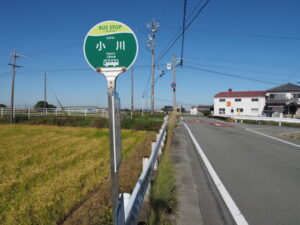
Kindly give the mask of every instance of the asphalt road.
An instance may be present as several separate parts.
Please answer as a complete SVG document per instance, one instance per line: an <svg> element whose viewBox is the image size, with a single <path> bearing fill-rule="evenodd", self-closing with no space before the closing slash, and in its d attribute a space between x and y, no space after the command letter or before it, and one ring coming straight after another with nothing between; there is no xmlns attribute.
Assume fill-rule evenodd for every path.
<svg viewBox="0 0 300 225"><path fill-rule="evenodd" d="M295 142L299 147L287 144L247 130L247 129L278 138L279 133L300 131L299 129L285 128L281 127L223 123L219 121L201 118L185 118L186 123L190 129L227 190L250 225L295 225L300 224L300 143ZM179 171L178 180L179 199L180 203L179 210L179 224L234 224L227 209L217 192L199 156L190 140L185 127L181 124L177 127L173 144L175 150L172 155L177 171ZM201 218L196 216L197 212L201 214Z"/></svg>

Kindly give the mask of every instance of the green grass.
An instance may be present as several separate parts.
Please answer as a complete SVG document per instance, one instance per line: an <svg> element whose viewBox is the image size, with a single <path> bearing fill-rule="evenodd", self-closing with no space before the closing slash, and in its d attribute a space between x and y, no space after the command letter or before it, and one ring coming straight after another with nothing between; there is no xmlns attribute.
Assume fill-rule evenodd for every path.
<svg viewBox="0 0 300 225"><path fill-rule="evenodd" d="M25 116L18 116L15 120L15 124L21 124L44 125L68 126L77 127L88 127L105 128L109 128L109 123L107 118L96 117L69 116L57 117L53 116L39 117L33 117L29 118ZM131 120L130 116L122 115L121 124L122 129L142 130L153 131L158 131L162 125L163 115L147 116L142 117L141 115L135 115ZM10 122L9 118L0 118L0 124L7 124Z"/></svg>
<svg viewBox="0 0 300 225"><path fill-rule="evenodd" d="M150 200L151 209L148 218L148 224L151 225L158 225L156 224L165 225L172 224L173 222L169 215L173 212L176 207L177 203L175 188L175 175L174 166L171 161L169 153L171 144L171 139L176 121L175 115L171 115L170 121L169 121L167 141L165 149L159 161L159 166L158 171L155 177L153 186L151 187Z"/></svg>
<svg viewBox="0 0 300 225"><path fill-rule="evenodd" d="M67 215L79 204L85 199L88 194L101 184L106 183L109 176L109 147L108 130L104 129L69 127L42 126L26 125L0 125L0 224L8 225L23 224L21 225L37 224L42 225L55 224ZM134 147L142 142L148 133L144 131L138 131L122 130L123 162L126 162ZM109 195L109 188L106 193L101 193L104 195Z"/></svg>

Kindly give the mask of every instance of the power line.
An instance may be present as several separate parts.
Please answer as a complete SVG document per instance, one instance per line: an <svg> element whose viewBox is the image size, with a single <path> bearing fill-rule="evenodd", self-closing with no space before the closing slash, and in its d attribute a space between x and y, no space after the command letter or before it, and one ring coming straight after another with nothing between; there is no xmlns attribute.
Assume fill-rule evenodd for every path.
<svg viewBox="0 0 300 225"><path fill-rule="evenodd" d="M296 74L300 71L300 67L298 67L294 72L285 79L285 81L287 81L296 76Z"/></svg>
<svg viewBox="0 0 300 225"><path fill-rule="evenodd" d="M169 42L171 44L168 46L162 51L157 60L157 63L166 55L171 48L175 45L178 40L183 34L183 32L180 32L180 33L173 41ZM183 30L185 30L186 31L194 21L200 14L205 8L209 2L211 0L207 0L200 8L194 17L191 19Z"/></svg>
<svg viewBox="0 0 300 225"><path fill-rule="evenodd" d="M87 68L56 68L58 69L53 68L49 69L45 68L41 69L30 69L30 65L28 70L24 70L20 71L20 73L24 73L37 72L45 72L45 71L49 73L61 72L65 72L82 71L91 71L91 69ZM135 66L135 70L137 68L141 69L145 68L149 68L152 66L144 65L139 65L141 66L137 65L139 66ZM160 66L158 65L157 65L155 66Z"/></svg>
<svg viewBox="0 0 300 225"><path fill-rule="evenodd" d="M172 102L172 100L169 100L161 98L155 97L155 99L161 102L173 103ZM178 104L187 105L195 105L192 103L184 102L180 101L178 101ZM150 95L146 95L146 97L150 97Z"/></svg>
<svg viewBox="0 0 300 225"><path fill-rule="evenodd" d="M265 34L244 33L236 32L221 31L215 30L208 30L195 28L191 28L192 31L204 33L209 33L216 34L227 35L236 36L247 37L252 38L250 37L259 38L275 39L282 40L290 40L299 41L300 39L300 37L294 36L281 36ZM177 28L172 24L166 24L167 28L172 29Z"/></svg>
<svg viewBox="0 0 300 225"><path fill-rule="evenodd" d="M184 31L185 31L184 27L179 27L179 28L173 37L173 39L172 37L166 46L167 47L163 50L161 52L159 56L159 59L163 53L168 47L168 46L172 46L171 45L175 40L175 43L172 45L174 45L182 33ZM203 1L204 0L200 0L193 9L189 16L187 17L190 18L191 18L193 14ZM180 32L181 30L181 34Z"/></svg>
<svg viewBox="0 0 300 225"><path fill-rule="evenodd" d="M10 72L11 74L11 71L7 71L9 72L6 72L0 75L0 78L2 78L9 75Z"/></svg>
<svg viewBox="0 0 300 225"><path fill-rule="evenodd" d="M154 81L154 84L156 84L160 77L163 77L161 76L165 74L164 70L163 72L162 70L163 74L161 74L157 75L157 76ZM151 87L148 88L146 87L143 92L143 96L147 94L151 89Z"/></svg>
<svg viewBox="0 0 300 225"><path fill-rule="evenodd" d="M299 68L295 66L284 65L276 64L270 64L260 63L252 62L240 61L233 59L218 59L214 58L202 57L200 55L199 60L203 60L219 62L229 63L238 64L245 64L261 66L275 67L290 68Z"/></svg>
<svg viewBox="0 0 300 225"><path fill-rule="evenodd" d="M248 37L263 38L274 39L291 40L299 41L300 39L300 37L286 36L278 36L272 35L254 34L247 33L231 32L218 31L210 30L206 30L198 29L194 28L193 30L194 30L206 33L210 33L226 35L237 36Z"/></svg>
<svg viewBox="0 0 300 225"><path fill-rule="evenodd" d="M185 29L186 16L187 0L184 0L184 7L183 18L182 33L182 37L181 52L181 61L180 63L182 67L183 64L183 59L184 45Z"/></svg>
<svg viewBox="0 0 300 225"><path fill-rule="evenodd" d="M192 66L186 66L184 67L199 71L211 73L220 75L224 76L237 78L240 79L248 80L257 82L261 83L272 84L278 85L278 83L267 81L261 80L259 79L246 77L234 74L222 72L211 70L204 69Z"/></svg>
<svg viewBox="0 0 300 225"><path fill-rule="evenodd" d="M251 70L236 68L224 66L214 65L210 65L198 63L194 63L190 61L186 61L187 63L192 65L193 66L203 66L207 67L220 68L232 70L241 71L252 73L258 73L268 75L275 76L273 75L278 76L286 76L286 74L274 73L261 71Z"/></svg>
<svg viewBox="0 0 300 225"><path fill-rule="evenodd" d="M207 0L198 11L195 16L191 19L186 27L182 27L182 30L180 33L180 27L177 32L174 36L175 37L171 39L164 50L162 50L160 54L156 63L158 63L167 53L175 44L181 36L183 33L193 22L199 15L203 10L206 6L210 0ZM196 6L194 8L192 12L189 17L193 15L194 12L198 7L202 1L203 0L200 0ZM146 86L144 90L143 95L146 93L149 93L146 90L148 86L149 81L150 77L147 82ZM156 80L157 82L157 79Z"/></svg>
<svg viewBox="0 0 300 225"><path fill-rule="evenodd" d="M33 51L26 54L30 54L31 57L37 56L45 54L49 54L54 53L58 51L69 49L76 48L74 47L79 47L81 46L81 42L74 42L70 44L67 44L63 45L50 48L48 48L41 50L37 51Z"/></svg>

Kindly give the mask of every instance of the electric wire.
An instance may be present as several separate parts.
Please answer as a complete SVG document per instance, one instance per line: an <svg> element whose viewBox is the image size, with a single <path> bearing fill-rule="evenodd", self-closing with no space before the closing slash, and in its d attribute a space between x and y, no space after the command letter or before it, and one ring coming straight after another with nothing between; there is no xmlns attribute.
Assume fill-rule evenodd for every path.
<svg viewBox="0 0 300 225"><path fill-rule="evenodd" d="M233 77L235 78L247 80L256 82L270 84L274 85L278 85L279 83L268 81L261 80L259 79L246 77L230 73L221 72L212 70L204 69L198 67L190 66L185 66L186 68L199 71L211 73L220 75L229 77Z"/></svg>
<svg viewBox="0 0 300 225"><path fill-rule="evenodd" d="M181 51L181 59L180 63L182 67L183 65L183 61L184 45L185 31L184 27L185 29L186 16L187 0L184 0L184 8L183 19L182 32L182 36Z"/></svg>
<svg viewBox="0 0 300 225"><path fill-rule="evenodd" d="M1 78L8 76L11 72L12 71L8 71L0 75L0 79Z"/></svg>
<svg viewBox="0 0 300 225"><path fill-rule="evenodd" d="M193 28L193 30L206 33L210 33L226 35L236 36L247 37L263 38L274 39L291 40L299 41L300 39L300 37L292 36L278 36L272 35L254 34L247 33L229 32L219 31L209 30L205 30Z"/></svg>
<svg viewBox="0 0 300 225"><path fill-rule="evenodd" d="M168 52L176 43L178 40L183 34L182 30L179 34L173 41L172 41L168 43L172 43L164 49L159 56L156 63L160 62L160 61ZM191 25L200 14L206 7L210 1L211 0L207 0L200 8L194 17L191 19L183 30L185 30L186 31Z"/></svg>
<svg viewBox="0 0 300 225"><path fill-rule="evenodd" d="M230 67L224 66L215 65L211 65L199 63L194 63L188 60L187 62L186 60L187 63L192 65L193 66L202 66L214 68L221 68L231 70L247 72L251 73L255 73L267 75L274 76L284 76L285 78L286 74L276 73L267 72L263 71L252 70L237 68Z"/></svg>
<svg viewBox="0 0 300 225"><path fill-rule="evenodd" d="M160 61L168 52L176 43L181 36L182 36L184 31L187 30L194 21L200 14L204 9L206 7L210 0L207 0L200 8L196 14L192 18L188 23L186 27L179 28L177 32L174 36L175 37L171 39L164 50L162 50L158 57L158 58L155 63L159 63ZM199 7L200 3L202 3L202 0L200 0L196 6L194 8L190 16L192 16L195 10ZM146 91L148 87L149 82L149 78L146 85L146 86L144 90L143 95L149 91L150 89L147 91ZM183 29L182 30L182 31L179 30Z"/></svg>
<svg viewBox="0 0 300 225"><path fill-rule="evenodd" d="M293 68L291 69L299 68L296 66L285 65L277 64L273 64L261 63L253 62L241 61L234 59L220 59L212 58L201 56L199 56L197 60L203 60L219 62L229 63L236 64L246 64L259 66L272 67L289 68ZM195 58L192 59L195 60Z"/></svg>

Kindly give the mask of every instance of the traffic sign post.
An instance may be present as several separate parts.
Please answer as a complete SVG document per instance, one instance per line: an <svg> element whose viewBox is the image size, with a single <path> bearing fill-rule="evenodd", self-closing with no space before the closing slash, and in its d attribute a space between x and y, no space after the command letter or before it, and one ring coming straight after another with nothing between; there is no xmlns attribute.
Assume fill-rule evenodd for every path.
<svg viewBox="0 0 300 225"><path fill-rule="evenodd" d="M113 224L117 225L117 210L119 195L119 168L121 161L121 136L120 113L120 100L116 90L116 80L119 75L129 69L136 59L138 50L138 45L136 37L133 31L126 25L120 22L114 21L104 21L94 26L88 33L85 38L83 48L85 59L92 69L105 76L107 81L108 97L109 122L110 134L110 163L111 173L112 195L112 210Z"/></svg>

